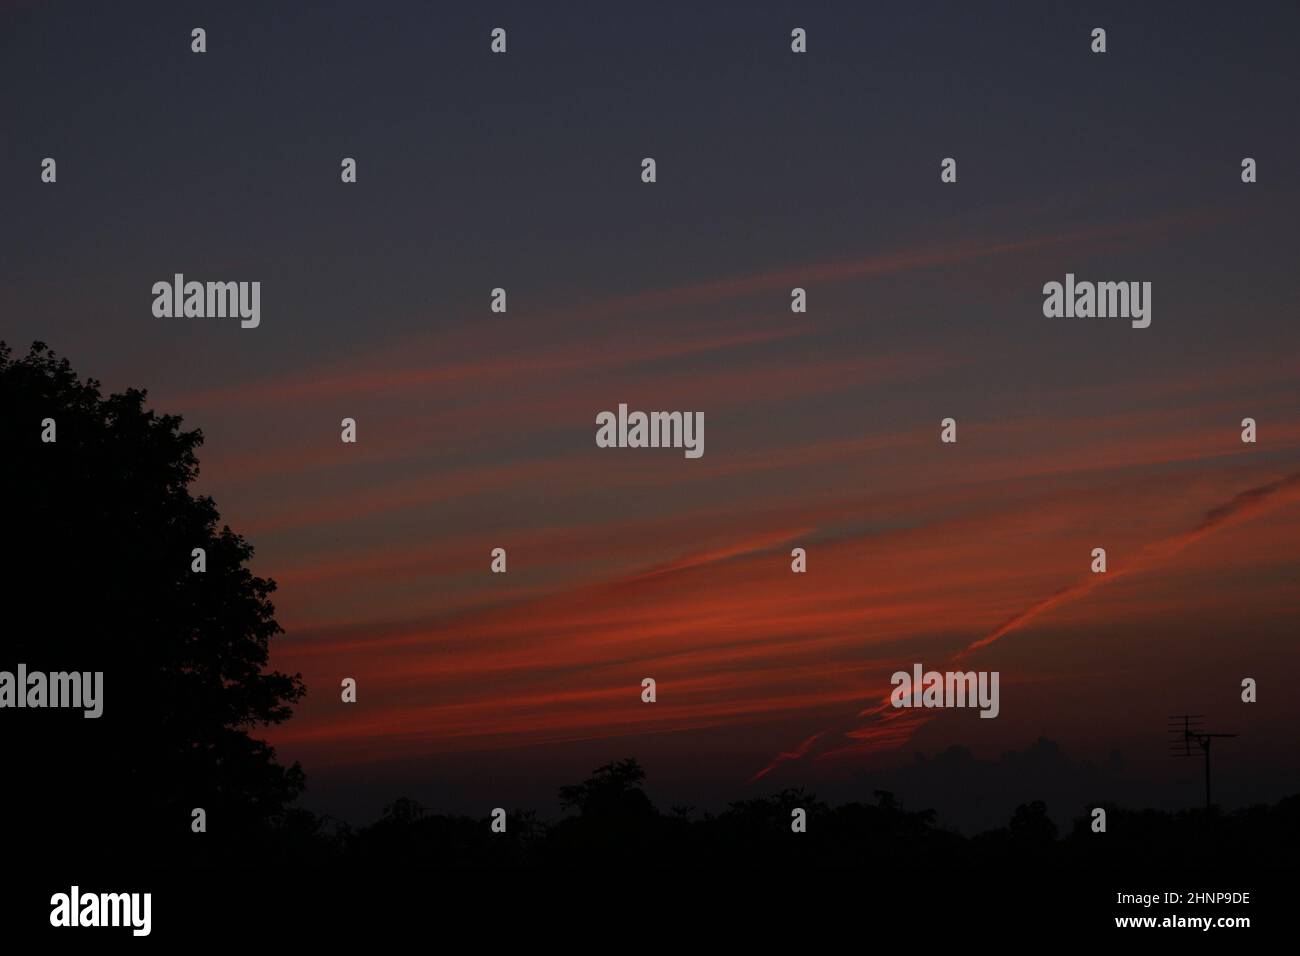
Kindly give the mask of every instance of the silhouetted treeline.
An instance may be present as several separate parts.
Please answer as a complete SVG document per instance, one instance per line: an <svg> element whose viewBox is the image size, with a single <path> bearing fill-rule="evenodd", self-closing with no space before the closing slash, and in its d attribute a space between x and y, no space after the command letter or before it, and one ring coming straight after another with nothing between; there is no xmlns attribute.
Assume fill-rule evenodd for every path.
<svg viewBox="0 0 1300 956"><path fill-rule="evenodd" d="M1300 794L1271 805L1234 810L1134 811L1106 804L1106 833L1092 832L1092 807L1083 807L1069 832L1060 833L1040 801L1017 806L1006 826L968 837L945 827L932 810L910 810L892 793L876 790L871 800L830 807L800 788L733 802L722 812L697 814L681 806L659 811L643 789L644 773L634 758L599 767L587 781L559 790L565 813L550 822L525 809L507 812L505 833L493 832L491 816L474 817L439 814L406 797L389 805L379 821L356 829L303 816L310 830L301 830L295 851L317 861L349 862L376 867L407 866L512 867L603 864L854 867L887 865L902 869L987 870L991 868L1106 868L1144 872L1154 865L1223 874L1293 865L1300 842ZM806 832L792 832L793 810L806 811Z"/></svg>

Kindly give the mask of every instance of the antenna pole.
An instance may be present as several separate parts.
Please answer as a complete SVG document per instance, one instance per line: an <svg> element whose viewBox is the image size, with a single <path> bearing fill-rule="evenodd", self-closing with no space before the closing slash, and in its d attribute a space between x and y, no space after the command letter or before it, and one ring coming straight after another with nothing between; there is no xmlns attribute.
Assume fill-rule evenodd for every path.
<svg viewBox="0 0 1300 956"><path fill-rule="evenodd" d="M1169 717L1170 725L1168 729L1171 736L1171 756L1189 757L1194 755L1190 745L1194 741L1202 751L1204 761L1206 810L1212 809L1211 769L1210 760L1212 739L1219 737L1230 738L1238 735L1234 734L1207 732L1201 723L1202 715L1177 715Z"/></svg>
<svg viewBox="0 0 1300 956"><path fill-rule="evenodd" d="M1211 739L1207 737L1203 741L1203 746L1205 757L1205 782L1206 806L1207 812L1211 807L1211 784L1210 753Z"/></svg>

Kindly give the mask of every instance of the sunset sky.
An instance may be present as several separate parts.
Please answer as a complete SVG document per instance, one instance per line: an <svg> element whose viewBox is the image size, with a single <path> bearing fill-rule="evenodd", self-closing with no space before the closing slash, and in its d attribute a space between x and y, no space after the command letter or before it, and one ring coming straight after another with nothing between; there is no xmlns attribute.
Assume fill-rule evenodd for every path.
<svg viewBox="0 0 1300 956"><path fill-rule="evenodd" d="M309 695L270 740L308 773L307 805L363 823L402 793L435 808L485 814L495 805L555 812L555 789L612 758L639 757L656 803L708 807L794 785L843 801L884 785L966 827L1004 821L1015 803L1051 793L1056 813L1075 813L1096 796L1176 808L1201 800L1200 763L1166 757L1165 715L1192 712L1241 737L1216 752L1216 795L1229 806L1296 793L1300 585L1300 343L1296 225L1300 207L1295 4L1263 4L1243 16L1207 5L947 4L626 4L348 4L155 3L126 23L112 4L0 2L0 87L0 206L0 336L19 349L40 338L107 389L148 387L152 406L204 431L199 490L256 549L253 571L278 581L275 668L303 673ZM895 670L944 669L962 652L962 668L1001 671L1001 715L874 713ZM154 318L150 287L179 271L196 280L261 280L262 320ZM595 415L618 408L703 411L706 451L597 449ZM1152 282L1152 323L1042 316L1042 288L1065 278ZM207 28L209 53L189 53L191 27ZM508 29L509 53L487 52L494 26ZM358 184L338 182L342 157L358 159ZM808 29L808 55L789 52L792 27ZM1109 52L1089 53L1092 27L1108 29ZM508 574L489 573L492 548L508 549ZM808 289L808 314L789 311L793 286ZM358 444L339 442L341 418L357 419ZM958 183L940 184L939 162L957 158ZM790 573L791 548L807 548L808 573ZM58 183L39 183L44 156L58 159ZM940 444L939 421L957 419L958 443ZM1259 703L1240 702L1242 678L1259 680ZM1088 571L1094 547L1107 549L1108 575ZM342 677L358 680L356 705L338 700ZM1259 183L1240 182L1244 156L1258 160ZM496 286L508 290L508 314L488 311ZM639 181L645 156L658 160L658 183ZM641 703L641 678L656 678L658 702ZM1258 443L1239 440L1245 416L1258 420ZM1061 749L1017 758L1044 736Z"/></svg>

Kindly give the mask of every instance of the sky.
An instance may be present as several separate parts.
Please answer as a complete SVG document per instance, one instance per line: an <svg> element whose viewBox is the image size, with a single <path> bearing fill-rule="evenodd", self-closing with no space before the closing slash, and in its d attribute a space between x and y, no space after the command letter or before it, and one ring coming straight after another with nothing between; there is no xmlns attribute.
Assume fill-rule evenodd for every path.
<svg viewBox="0 0 1300 956"><path fill-rule="evenodd" d="M19 347L40 338L107 389L147 387L152 405L204 431L198 487L256 550L252 570L279 583L273 667L303 674L309 695L269 740L308 772L307 805L361 823L399 794L457 813L520 806L555 812L555 790L614 758L637 756L656 802L706 808L796 785L836 800L863 799L881 785L965 828L1004 822L1015 803L1049 793L1054 812L1075 814L1096 795L1171 809L1201 800L1200 763L1166 757L1165 716L1189 711L1242 736L1216 751L1216 793L1226 805L1277 799L1300 788L1294 733L1300 709L1285 679L1300 663L1300 405L1294 222L1300 207L1295 4L1254 4L1232 14L1212 4L806 4L78 3L0 2L0 337ZM916 664L1000 671L1001 715L879 711L891 674ZM618 408L702 411L706 453L596 448L595 415ZM180 272L193 279L261 281L262 322L153 316L151 286ZM1042 285L1065 278L1152 282L1152 323L1043 316ZM341 158L357 158L358 183L340 183ZM507 29L508 53L489 53L490 30ZM192 27L207 29L208 53L190 53ZM808 54L790 53L792 28L807 29ZM1259 702L1241 703L1242 678L1259 680ZM339 441L341 418L357 420L357 444ZM1089 572L1094 547L1107 549L1107 575ZM45 156L58 160L58 183L39 182ZM790 573L793 547L807 549L807 574ZM942 158L957 159L958 182L940 183ZM959 441L940 443L939 420L952 416ZM807 289L808 313L790 312L793 287ZM1258 161L1258 183L1240 182L1244 156ZM507 549L508 573L489 572L495 547ZM340 701L341 678L357 680L357 703ZM1245 416L1259 422L1255 445L1239 440ZM658 182L641 182L642 158L656 158ZM1089 52L1096 26L1107 29L1107 53ZM488 308L495 287L508 290L506 314ZM642 678L657 680L657 702L641 702Z"/></svg>

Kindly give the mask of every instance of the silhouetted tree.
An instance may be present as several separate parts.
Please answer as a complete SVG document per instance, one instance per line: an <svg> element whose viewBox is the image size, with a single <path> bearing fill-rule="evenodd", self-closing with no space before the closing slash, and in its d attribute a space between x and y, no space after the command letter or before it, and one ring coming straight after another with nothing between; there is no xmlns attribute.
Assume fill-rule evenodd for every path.
<svg viewBox="0 0 1300 956"><path fill-rule="evenodd" d="M596 769L592 776L581 784L561 787L559 792L562 808L567 809L578 809L584 817L617 816L642 813L652 808L641 787L646 775L636 760L629 758Z"/></svg>
<svg viewBox="0 0 1300 956"><path fill-rule="evenodd" d="M1042 801L1034 801L1017 806L1009 827L1013 839L1028 844L1046 844L1055 841L1057 834L1057 827L1048 815L1046 804Z"/></svg>
<svg viewBox="0 0 1300 956"><path fill-rule="evenodd" d="M44 855L65 851L73 858L127 852L132 861L174 855L199 859L266 852L304 782L300 768L279 766L270 747L249 735L257 726L283 722L304 692L300 677L266 670L269 640L280 631L269 596L276 586L246 569L254 550L224 525L211 498L192 494L201 432L181 429L181 419L145 408L146 392L132 389L103 398L94 379L83 381L39 341L19 360L0 342L0 495L7 562L0 670L103 672L103 717L85 720L80 711L14 710L3 713L6 772L3 798L23 824L9 832ZM191 809L206 810L208 833L191 834ZM206 572L190 570L195 547L206 551ZM55 420L56 441L42 442L42 420ZM297 835L313 829L299 814L294 819Z"/></svg>
<svg viewBox="0 0 1300 956"><path fill-rule="evenodd" d="M549 831L546 849L550 859L561 861L593 859L610 861L645 856L666 829L667 821L655 808L641 787L646 773L635 759L629 758L598 767L582 784L561 787L559 792L562 808L579 810L579 816L564 818Z"/></svg>

